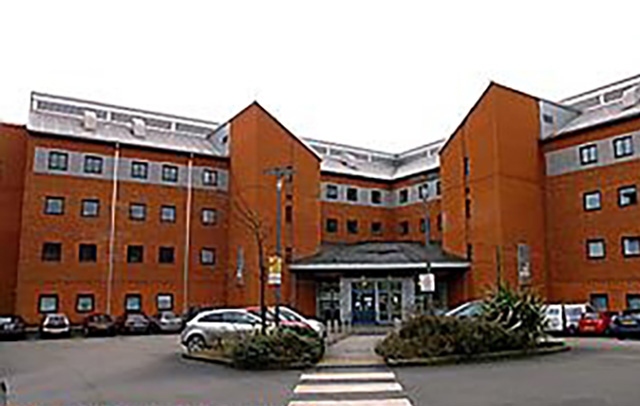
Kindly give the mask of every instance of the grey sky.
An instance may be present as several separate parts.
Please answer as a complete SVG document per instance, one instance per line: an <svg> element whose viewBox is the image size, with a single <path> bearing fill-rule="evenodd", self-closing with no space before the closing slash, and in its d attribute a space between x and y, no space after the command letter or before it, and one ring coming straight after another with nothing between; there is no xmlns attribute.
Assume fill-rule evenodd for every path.
<svg viewBox="0 0 640 406"><path fill-rule="evenodd" d="M554 100L640 72L640 53L637 49L639 2L545 1L445 1L441 2L375 1L229 1L225 2L125 1L86 2L88 1L4 1L0 7L0 120L18 123L26 122L29 92L34 90L223 122L255 98L298 135L397 152L449 135L490 80Z"/></svg>

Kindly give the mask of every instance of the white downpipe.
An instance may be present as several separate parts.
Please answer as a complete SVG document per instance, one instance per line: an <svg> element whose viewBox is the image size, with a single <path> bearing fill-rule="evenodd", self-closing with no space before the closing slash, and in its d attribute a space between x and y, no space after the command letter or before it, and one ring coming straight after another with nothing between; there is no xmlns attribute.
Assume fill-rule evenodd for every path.
<svg viewBox="0 0 640 406"><path fill-rule="evenodd" d="M115 147L113 167L112 195L109 240L108 274L107 281L106 310L106 314L111 314L112 291L114 268L114 244L116 223L118 184L118 172L120 153L119 144L116 143Z"/></svg>
<svg viewBox="0 0 640 406"><path fill-rule="evenodd" d="M187 198L185 214L185 242L184 251L183 274L183 312L188 311L188 292L189 272L190 250L190 232L191 216L192 194L192 171L193 155L190 155L188 163Z"/></svg>

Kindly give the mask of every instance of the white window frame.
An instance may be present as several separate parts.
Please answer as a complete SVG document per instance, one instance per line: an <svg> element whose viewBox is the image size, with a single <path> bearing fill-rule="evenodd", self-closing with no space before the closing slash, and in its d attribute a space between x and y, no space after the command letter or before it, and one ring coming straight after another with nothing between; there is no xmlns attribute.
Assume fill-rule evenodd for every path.
<svg viewBox="0 0 640 406"><path fill-rule="evenodd" d="M138 294L131 294L125 296L125 311L136 312L141 311L142 309L142 296ZM138 307L134 307L130 306L130 300L133 299L137 300Z"/></svg>
<svg viewBox="0 0 640 406"><path fill-rule="evenodd" d="M89 313L94 311L95 305L95 298L93 294L78 294L76 297L76 309L75 309L77 313ZM90 301L90 307L88 308L81 308L80 306L82 298L83 299L89 299Z"/></svg>
<svg viewBox="0 0 640 406"><path fill-rule="evenodd" d="M63 215L64 213L65 199L64 197L54 196L46 196L45 199L45 206L44 213L48 215ZM58 211L50 211L49 208L50 208L49 204L54 202L59 202L60 204L59 206L60 210Z"/></svg>
<svg viewBox="0 0 640 406"><path fill-rule="evenodd" d="M580 165L589 165L594 164L598 162L598 148L597 144L590 144L579 147L579 151Z"/></svg>
<svg viewBox="0 0 640 406"><path fill-rule="evenodd" d="M630 236L626 237L622 237L622 252L624 257L633 257L640 256L640 237L633 236ZM628 243L633 243L637 245L637 249L632 251L628 250L629 246Z"/></svg>
<svg viewBox="0 0 640 406"><path fill-rule="evenodd" d="M616 158L621 158L631 156L634 154L634 149L633 140L632 136L624 136L616 138L611 142L613 142L614 156Z"/></svg>
<svg viewBox="0 0 640 406"><path fill-rule="evenodd" d="M200 254L200 261L201 265L211 266L216 264L216 256L215 249L213 248L208 248L206 247L201 249Z"/></svg>
<svg viewBox="0 0 640 406"><path fill-rule="evenodd" d="M339 190L338 185L332 184L328 184L326 187L325 196L327 200L338 200L339 196Z"/></svg>
<svg viewBox="0 0 640 406"><path fill-rule="evenodd" d="M164 223L175 223L176 221L177 215L177 211L176 206L168 205L162 205L160 211L160 221ZM166 218L165 215L165 210L168 212L172 213L172 217L170 218Z"/></svg>
<svg viewBox="0 0 640 406"><path fill-rule="evenodd" d="M202 173L202 181L203 185L208 186L217 186L218 184L218 171L216 170L205 168Z"/></svg>
<svg viewBox="0 0 640 406"><path fill-rule="evenodd" d="M173 294L169 293L158 293L156 296L156 307L158 311L168 311L173 310L174 304L174 299Z"/></svg>
<svg viewBox="0 0 640 406"><path fill-rule="evenodd" d="M625 207L635 205L638 203L637 189L635 185L629 185L618 188L618 203L619 207ZM630 197L626 195L628 193L633 193L635 201L632 201ZM625 203L622 199L626 199Z"/></svg>
<svg viewBox="0 0 640 406"><path fill-rule="evenodd" d="M602 259L606 257L606 245L604 239L590 239L586 241L587 257L589 259ZM594 248L598 250L594 252Z"/></svg>
<svg viewBox="0 0 640 406"><path fill-rule="evenodd" d="M217 222L217 210L212 208L203 208L201 211L201 221L203 225L215 225ZM211 213L211 221L207 221L207 213Z"/></svg>
<svg viewBox="0 0 640 406"><path fill-rule="evenodd" d="M59 299L57 294L41 294L38 298L38 312L42 314L50 313L54 313L58 311ZM43 306L44 300L48 300L46 299L52 300L53 307L49 306ZM42 309L45 307L49 307L49 309Z"/></svg>
<svg viewBox="0 0 640 406"><path fill-rule="evenodd" d="M100 201L97 199L83 199L81 202L81 217L97 217L99 216L100 206ZM96 203L96 209L95 214L87 214L87 211L85 211L86 207L86 205L92 203Z"/></svg>
<svg viewBox="0 0 640 406"><path fill-rule="evenodd" d="M583 195L583 209L586 211L592 211L599 210L602 208L601 203L601 192L599 191L592 191L590 192L585 192ZM591 198L597 198L597 205L591 206L589 203Z"/></svg>

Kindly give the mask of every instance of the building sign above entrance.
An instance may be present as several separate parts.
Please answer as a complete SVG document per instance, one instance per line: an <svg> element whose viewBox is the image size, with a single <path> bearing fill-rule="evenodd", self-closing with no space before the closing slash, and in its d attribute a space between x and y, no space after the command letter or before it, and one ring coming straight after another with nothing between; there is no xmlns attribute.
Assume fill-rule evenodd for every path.
<svg viewBox="0 0 640 406"><path fill-rule="evenodd" d="M421 292L425 292L430 293L435 292L435 275L432 273L429 273L425 274L420 274L419 277L419 283Z"/></svg>

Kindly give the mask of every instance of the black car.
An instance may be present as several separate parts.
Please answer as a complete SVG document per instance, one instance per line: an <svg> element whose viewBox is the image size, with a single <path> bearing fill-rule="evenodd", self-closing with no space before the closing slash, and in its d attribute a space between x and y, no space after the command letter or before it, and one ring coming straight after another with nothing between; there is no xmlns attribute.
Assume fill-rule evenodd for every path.
<svg viewBox="0 0 640 406"><path fill-rule="evenodd" d="M14 339L23 338L26 336L25 323L21 316L13 315L0 315L0 338Z"/></svg>
<svg viewBox="0 0 640 406"><path fill-rule="evenodd" d="M640 309L626 309L619 315L612 318L609 328L611 335L620 339L636 337L640 338Z"/></svg>
<svg viewBox="0 0 640 406"><path fill-rule="evenodd" d="M111 336L116 334L116 326L115 322L111 316L106 314L96 313L91 315L87 316L83 322L83 332L85 336L102 335L107 335Z"/></svg>

